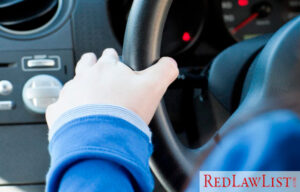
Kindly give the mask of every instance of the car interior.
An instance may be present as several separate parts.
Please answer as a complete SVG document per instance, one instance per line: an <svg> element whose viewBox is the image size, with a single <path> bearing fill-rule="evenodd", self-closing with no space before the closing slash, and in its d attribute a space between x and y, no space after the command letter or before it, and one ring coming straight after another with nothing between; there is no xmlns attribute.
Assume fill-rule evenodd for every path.
<svg viewBox="0 0 300 192"><path fill-rule="evenodd" d="M150 163L156 182L155 191L180 191L186 186L194 172L195 166L205 159L207 152L205 146L228 119L239 109L241 104L253 90L250 83L259 80L251 73L251 66L256 62L259 55L267 54L278 62L280 54L269 47L280 46L274 42L289 42L293 50L299 50L300 44L295 39L300 27L295 24L300 13L300 0L145 0L0 0L0 162L0 192L40 192L45 190L45 181L50 162L48 151L48 130L45 119L45 109L56 100L64 83L73 78L76 63L85 52L95 52L99 57L105 48L113 48L117 50L123 62L135 70L142 70L149 66L162 56L172 56L178 63L180 73L177 79L167 91L150 125L153 135L154 152ZM284 61L293 63L300 60L300 57L291 57ZM290 27L280 29L290 22ZM272 35L277 33L286 35Z"/></svg>

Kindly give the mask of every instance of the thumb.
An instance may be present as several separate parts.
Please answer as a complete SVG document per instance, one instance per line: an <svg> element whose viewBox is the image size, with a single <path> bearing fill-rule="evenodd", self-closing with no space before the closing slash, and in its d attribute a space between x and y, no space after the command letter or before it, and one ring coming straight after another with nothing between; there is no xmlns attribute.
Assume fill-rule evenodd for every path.
<svg viewBox="0 0 300 192"><path fill-rule="evenodd" d="M157 63L150 67L146 69L142 72L145 76L147 81L148 81L152 82L158 86L163 86L160 88L164 89L167 89L170 84L174 81L175 81L179 73L179 68L178 70L177 62L173 59L169 57L162 57Z"/></svg>

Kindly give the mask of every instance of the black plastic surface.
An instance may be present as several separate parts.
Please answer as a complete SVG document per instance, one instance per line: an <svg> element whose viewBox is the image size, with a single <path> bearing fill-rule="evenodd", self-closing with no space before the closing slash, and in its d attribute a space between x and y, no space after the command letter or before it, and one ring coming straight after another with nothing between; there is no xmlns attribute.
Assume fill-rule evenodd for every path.
<svg viewBox="0 0 300 192"><path fill-rule="evenodd" d="M50 12L54 9L55 10L58 4L58 0L46 0L42 1L23 1L16 3L12 3L11 6L7 6L1 7L0 5L0 24L7 26L17 25L19 24L26 23L29 25L31 24L27 22L33 22L42 17ZM10 14L10 13L14 13L15 14Z"/></svg>
<svg viewBox="0 0 300 192"><path fill-rule="evenodd" d="M46 125L21 125L17 126L0 126L0 152L1 150L0 159L0 185L9 184L24 184L28 183L43 184L45 180L45 176L49 165L49 157L47 149L48 142L47 139L47 129Z"/></svg>
<svg viewBox="0 0 300 192"><path fill-rule="evenodd" d="M74 50L76 59L79 59L83 53L88 52L95 52L99 56L101 55L103 50L107 48L115 48L121 55L121 47L116 38L111 27L109 15L107 7L108 0L76 0L76 4L74 9L72 22L73 28Z"/></svg>
<svg viewBox="0 0 300 192"><path fill-rule="evenodd" d="M63 26L56 31L52 33L48 36L46 36L42 38L36 38L29 40L21 39L17 39L20 37L18 36L12 36L16 38L9 38L0 34L0 51L20 51L33 50L37 50L68 49L72 49L73 47L72 36L71 21L67 21ZM1 62L1 57L0 60Z"/></svg>
<svg viewBox="0 0 300 192"><path fill-rule="evenodd" d="M43 22L42 26L35 26L35 28L29 29L28 30L16 27L17 28L12 28L12 30L5 27L1 26L0 35L7 38L13 39L26 40L30 40L39 38L44 37L60 29L67 21L68 20L73 9L73 2L76 0L59 0L59 5L55 14L52 19L48 20L50 22ZM13 13L13 11L10 12Z"/></svg>

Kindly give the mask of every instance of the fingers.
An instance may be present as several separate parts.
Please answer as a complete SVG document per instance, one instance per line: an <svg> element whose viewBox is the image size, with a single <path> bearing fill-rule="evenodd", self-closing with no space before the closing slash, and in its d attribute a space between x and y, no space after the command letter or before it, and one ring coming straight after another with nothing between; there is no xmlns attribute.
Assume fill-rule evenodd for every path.
<svg viewBox="0 0 300 192"><path fill-rule="evenodd" d="M75 71L76 75L82 74L83 73L88 69L95 65L96 63L100 65L103 64L108 64L110 65L115 64L119 62L119 57L117 53L114 49L110 48L111 49L105 49L102 54L102 55L98 61L97 60L97 56L93 53L87 53L83 55L77 64Z"/></svg>
<svg viewBox="0 0 300 192"><path fill-rule="evenodd" d="M76 75L81 74L91 67L97 62L97 58L95 54L93 53L87 53L83 55L82 56L78 63L77 64L75 71Z"/></svg>
<svg viewBox="0 0 300 192"><path fill-rule="evenodd" d="M161 90L166 90L171 83L176 79L179 73L179 69L178 68L177 63L174 59L167 57L163 57L155 64L142 72L145 76L146 77L146 81L152 81L156 86L160 86Z"/></svg>
<svg viewBox="0 0 300 192"><path fill-rule="evenodd" d="M171 83L176 79L179 73L178 67L176 61L169 57L162 57L157 63L145 70L137 73L141 74L146 83L156 85L154 86L160 90L166 90ZM110 48L104 50L102 55L98 61L94 53L90 53L84 54L78 63L76 69L76 74L82 73L91 67L96 63L95 67L96 66L113 66L118 67L119 70L125 70L132 71L132 70L119 61L119 57L116 51Z"/></svg>
<svg viewBox="0 0 300 192"><path fill-rule="evenodd" d="M118 54L114 49L110 48L109 49L105 49L102 54L102 55L99 60L98 59L97 65L110 65L117 64L119 62L119 58Z"/></svg>

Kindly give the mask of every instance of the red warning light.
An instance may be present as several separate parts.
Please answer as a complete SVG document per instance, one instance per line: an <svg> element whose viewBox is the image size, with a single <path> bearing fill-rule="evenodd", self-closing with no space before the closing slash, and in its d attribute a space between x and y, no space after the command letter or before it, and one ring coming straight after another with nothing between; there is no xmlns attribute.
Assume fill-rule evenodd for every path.
<svg viewBox="0 0 300 192"><path fill-rule="evenodd" d="M249 0L238 0L238 2L239 6L244 7L244 6L248 6L249 4Z"/></svg>
<svg viewBox="0 0 300 192"><path fill-rule="evenodd" d="M191 40L191 36L189 32L184 32L183 37L182 35L182 40L186 42L192 41Z"/></svg>

